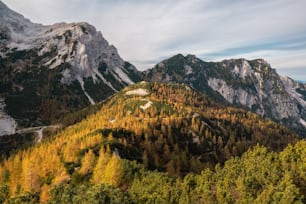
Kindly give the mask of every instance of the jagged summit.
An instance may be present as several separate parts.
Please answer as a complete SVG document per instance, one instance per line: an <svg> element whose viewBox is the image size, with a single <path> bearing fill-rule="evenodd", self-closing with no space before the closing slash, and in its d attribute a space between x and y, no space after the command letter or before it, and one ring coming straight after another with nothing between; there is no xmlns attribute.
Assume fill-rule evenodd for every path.
<svg viewBox="0 0 306 204"><path fill-rule="evenodd" d="M4 46L6 51L2 52L4 56L13 51L18 50L38 50L38 56L43 56L47 54L52 56L43 59L43 65L51 69L57 67L63 63L67 63L71 65L71 69L67 69L63 71L62 83L71 83L71 81L78 80L82 84L82 78L92 77L94 81L100 80L104 81L109 87L115 91L117 91L111 83L107 82L102 73L98 70L102 63L106 63L112 73L121 84L132 84L133 82L126 73L128 71L124 69L124 62L119 55L115 47L109 44L103 37L100 31L96 31L95 27L92 26L85 22L68 24L64 23L60 23L48 26L43 26L38 24L34 24L19 15L18 18L14 18L8 17L2 30L7 29L9 33L5 33L7 40Z"/></svg>
<svg viewBox="0 0 306 204"><path fill-rule="evenodd" d="M50 114L57 117L67 111L75 110L100 101L120 90L124 87L139 80L138 72L135 67L121 58L115 46L109 44L100 31L97 31L95 27L85 22L71 23L58 23L51 25L46 25L36 24L25 18L21 15L9 9L6 5L1 2L0 23L0 62L1 66L0 75L1 75L0 84L2 89L0 93L4 101L5 108L9 115L20 119L27 124L31 123L28 119L26 112L35 112L30 120L49 121ZM21 109L19 104L26 100L30 102ZM56 110L49 110L53 105Z"/></svg>

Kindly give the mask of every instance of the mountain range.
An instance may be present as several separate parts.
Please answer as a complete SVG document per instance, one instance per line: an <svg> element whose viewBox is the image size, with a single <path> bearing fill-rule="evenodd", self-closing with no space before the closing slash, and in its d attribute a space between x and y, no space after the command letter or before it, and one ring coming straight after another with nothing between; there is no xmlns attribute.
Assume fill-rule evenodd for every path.
<svg viewBox="0 0 306 204"><path fill-rule="evenodd" d="M87 23L61 23L47 26L33 23L0 2L0 203L277 203L306 203L306 197L306 154L306 99L306 84L280 75L264 60L229 59L218 62L206 62L193 55L178 54L157 64L151 69L140 72L130 63L121 58L116 48L105 40L100 32Z"/></svg>
<svg viewBox="0 0 306 204"><path fill-rule="evenodd" d="M291 128L304 136L306 135L306 85L295 81L287 77L280 76L267 62L261 59L254 60L238 59L225 60L220 62L205 62L193 55L184 56L180 54L174 56L159 63L151 69L141 72L128 62L124 61L119 55L116 48L105 40L100 32L87 23L60 23L47 26L33 23L19 14L11 10L0 1L0 73L1 77L0 82L0 135L14 134L21 128L53 124L69 113L77 111L101 101L121 90L128 85L141 81L149 81L173 83L183 83L225 104L243 108L254 112L265 118L269 118Z"/></svg>

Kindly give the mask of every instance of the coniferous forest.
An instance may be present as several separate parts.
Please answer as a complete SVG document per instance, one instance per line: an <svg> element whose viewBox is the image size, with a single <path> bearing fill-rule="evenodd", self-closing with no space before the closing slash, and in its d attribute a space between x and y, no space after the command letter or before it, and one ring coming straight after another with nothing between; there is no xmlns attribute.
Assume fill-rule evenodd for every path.
<svg viewBox="0 0 306 204"><path fill-rule="evenodd" d="M300 140L296 134L285 127L247 111L222 105L199 93L186 85L142 82L125 88L99 106L79 112L82 117L75 113L62 119L62 123L67 125L36 145L31 145L15 151L8 156L3 156L0 167L0 203L305 203L306 185L306 144L304 140ZM72 126L73 121L80 121Z"/></svg>

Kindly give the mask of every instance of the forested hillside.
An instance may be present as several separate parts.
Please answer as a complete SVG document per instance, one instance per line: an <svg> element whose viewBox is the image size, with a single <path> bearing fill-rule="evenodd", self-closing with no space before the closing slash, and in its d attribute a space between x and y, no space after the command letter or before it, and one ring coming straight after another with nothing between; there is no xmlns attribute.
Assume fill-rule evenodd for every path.
<svg viewBox="0 0 306 204"><path fill-rule="evenodd" d="M14 176L9 174L7 170L0 168L1 174L0 201L6 203L104 203L202 203L305 203L306 185L305 173L306 169L306 141L300 141L293 146L289 145L284 151L279 153L268 151L266 147L256 146L239 157L232 158L226 162L223 167L217 166L213 169L205 169L199 174L188 173L184 178L170 177L169 174L156 171L148 171L141 164L123 159L118 158L115 154L111 154L106 150L101 149L96 157L91 149L86 153L81 162L82 166L70 178L63 168L57 170L61 175L54 178L50 177L44 181L41 187L37 186L38 174L29 169L30 161L19 162L15 158L15 168L28 166L25 173L18 179L27 179L27 183L20 184L16 186L8 181ZM47 166L43 166L40 170L44 170ZM13 186L16 193L11 192ZM35 168L38 168L36 163Z"/></svg>
<svg viewBox="0 0 306 204"><path fill-rule="evenodd" d="M286 128L268 120L264 120L255 114L239 109L222 106L187 86L143 82L125 88L103 105L100 110L74 125L70 126L42 143L18 152L1 162L0 171L1 201L11 203L34 203L38 202L63 203L94 203L102 200L114 203L126 203L130 202L143 203L148 202L185 203L198 201L203 204L204 200L211 202L247 202L253 199L268 200L293 199L301 200L304 193L305 179L305 142L301 141L294 146L289 146L284 152L278 153L270 152L271 150L280 151L289 144L294 144L298 141L297 136ZM276 193L288 188L285 195ZM248 152L238 159L246 150ZM247 150L254 147L252 151Z"/></svg>

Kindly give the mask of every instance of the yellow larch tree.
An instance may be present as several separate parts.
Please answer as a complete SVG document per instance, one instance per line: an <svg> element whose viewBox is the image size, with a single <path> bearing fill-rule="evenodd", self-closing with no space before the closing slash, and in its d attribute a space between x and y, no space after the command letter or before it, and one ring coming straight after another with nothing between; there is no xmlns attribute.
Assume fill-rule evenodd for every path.
<svg viewBox="0 0 306 204"><path fill-rule="evenodd" d="M94 167L95 161L95 156L92 150L89 150L84 156L81 162L81 168L79 169L79 173L83 175L86 175L92 172Z"/></svg>
<svg viewBox="0 0 306 204"><path fill-rule="evenodd" d="M20 187L20 183L22 171L22 165L21 154L17 154L16 156L10 158L8 163L6 164L8 165L7 168L10 173L9 180L10 191L10 195L14 195L19 192Z"/></svg>
<svg viewBox="0 0 306 204"><path fill-rule="evenodd" d="M46 184L42 186L40 194L40 203L47 203L50 197L50 186Z"/></svg>
<svg viewBox="0 0 306 204"><path fill-rule="evenodd" d="M123 167L120 160L119 156L118 156L114 153L113 153L111 158L106 167L105 168L102 178L105 182L116 187L118 187L119 186L122 179L123 171Z"/></svg>
<svg viewBox="0 0 306 204"><path fill-rule="evenodd" d="M77 162L78 159L77 154L78 153L80 144L79 145L79 140L72 140L71 142L67 142L66 145L63 150L63 157L66 163L67 162Z"/></svg>
<svg viewBox="0 0 306 204"><path fill-rule="evenodd" d="M2 166L2 164L0 164L0 185L4 183L3 175L5 170L4 169Z"/></svg>
<svg viewBox="0 0 306 204"><path fill-rule="evenodd" d="M28 157L23 158L22 163L22 185L23 191L28 192L38 192L40 189L39 179L38 172L39 171L36 167L35 169L35 165L33 157L32 157L26 156Z"/></svg>
<svg viewBox="0 0 306 204"><path fill-rule="evenodd" d="M105 169L110 159L110 154L107 150L106 152L103 146L100 149L99 153L99 157L95 167L93 171L92 182L96 184L99 184L105 182L103 181L104 173Z"/></svg>

